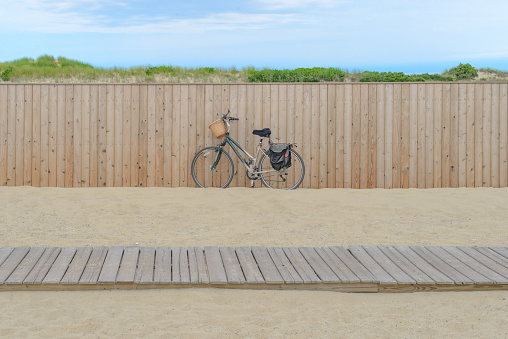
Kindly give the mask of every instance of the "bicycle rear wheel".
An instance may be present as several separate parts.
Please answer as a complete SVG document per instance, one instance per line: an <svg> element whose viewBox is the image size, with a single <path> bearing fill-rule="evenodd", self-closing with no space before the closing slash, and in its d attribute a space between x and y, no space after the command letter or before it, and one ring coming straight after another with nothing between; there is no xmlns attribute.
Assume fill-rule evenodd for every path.
<svg viewBox="0 0 508 339"><path fill-rule="evenodd" d="M260 178L263 184L268 188L292 190L298 188L302 182L305 174L305 168L303 160L297 152L292 149L290 150L292 157L292 166L288 168L277 171L273 169L270 163L270 159L264 154L261 158L258 167L260 172L269 171L264 173L260 173ZM266 159L266 163L263 169L263 166Z"/></svg>
<svg viewBox="0 0 508 339"><path fill-rule="evenodd" d="M212 171L212 166L216 160L219 152L219 147L211 146L213 147L207 147L199 151L195 156L192 162L191 169L192 178L198 187L207 188L207 187L226 188L230 183L234 174L234 167L233 162L228 153L223 150L222 149L216 166Z"/></svg>

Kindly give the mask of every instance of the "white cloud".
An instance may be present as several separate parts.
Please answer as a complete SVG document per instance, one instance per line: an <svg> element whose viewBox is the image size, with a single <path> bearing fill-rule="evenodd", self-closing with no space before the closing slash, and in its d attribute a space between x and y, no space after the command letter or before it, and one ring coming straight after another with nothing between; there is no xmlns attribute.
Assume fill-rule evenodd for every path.
<svg viewBox="0 0 508 339"><path fill-rule="evenodd" d="M330 8L335 7L338 5L350 2L351 1L329 0L258 0L258 2L264 5L266 9L274 10L281 9L292 9L304 7L308 6L312 6Z"/></svg>

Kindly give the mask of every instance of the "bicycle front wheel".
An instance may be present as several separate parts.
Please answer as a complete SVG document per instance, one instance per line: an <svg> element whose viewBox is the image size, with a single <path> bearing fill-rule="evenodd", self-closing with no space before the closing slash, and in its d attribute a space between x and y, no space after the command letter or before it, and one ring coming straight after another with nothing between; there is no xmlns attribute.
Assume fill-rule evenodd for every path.
<svg viewBox="0 0 508 339"><path fill-rule="evenodd" d="M226 188L230 183L234 174L234 167L233 162L228 153L223 150L219 152L220 148L213 146L211 147L207 147L199 151L195 156L192 162L191 169L192 178L198 187L207 188L207 187ZM215 162L216 164L215 168L211 169Z"/></svg>
<svg viewBox="0 0 508 339"><path fill-rule="evenodd" d="M264 153L259 162L260 179L267 188L292 190L298 188L302 182L305 174L305 168L303 160L297 152L292 149L290 150L292 157L292 166L288 168L279 171L275 170L271 167L270 160Z"/></svg>

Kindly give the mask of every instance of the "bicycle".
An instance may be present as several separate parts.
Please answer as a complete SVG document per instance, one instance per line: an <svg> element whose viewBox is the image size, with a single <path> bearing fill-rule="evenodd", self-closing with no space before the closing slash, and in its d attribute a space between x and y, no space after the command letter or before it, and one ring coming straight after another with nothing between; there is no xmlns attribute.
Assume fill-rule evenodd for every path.
<svg viewBox="0 0 508 339"><path fill-rule="evenodd" d="M219 146L206 147L197 152L192 162L191 169L192 177L198 187L214 187L225 188L231 183L234 173L234 165L231 156L223 149L228 143L246 169L246 175L251 181L251 187L254 187L254 181L260 179L265 187L292 190L298 188L302 182L305 174L305 167L302 157L294 150L295 144L287 144L285 160L289 157L289 164L279 169L274 169L270 160L271 151L262 148L264 138L269 137L270 150L275 145L284 145L272 143L270 137L272 132L268 127L261 130L254 130L253 134L261 137L253 157L230 136L231 122L240 119L229 116L230 112L228 108L228 113L222 115L221 119L217 120L209 126L217 139L225 138ZM242 157L239 151L243 152L247 157ZM259 156L259 162L256 164Z"/></svg>

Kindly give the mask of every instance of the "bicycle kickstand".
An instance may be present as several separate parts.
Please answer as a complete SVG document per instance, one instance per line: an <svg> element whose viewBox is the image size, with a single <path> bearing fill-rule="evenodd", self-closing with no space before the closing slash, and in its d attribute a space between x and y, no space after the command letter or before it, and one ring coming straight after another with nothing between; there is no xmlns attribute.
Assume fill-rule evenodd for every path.
<svg viewBox="0 0 508 339"><path fill-rule="evenodd" d="M254 180L251 180L251 187L254 187Z"/></svg>

